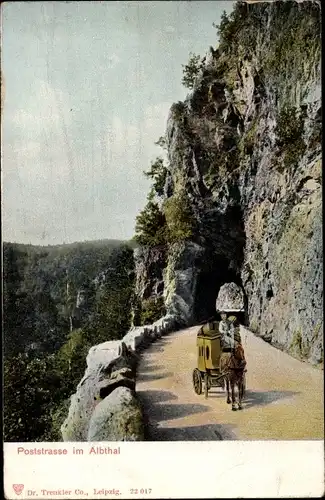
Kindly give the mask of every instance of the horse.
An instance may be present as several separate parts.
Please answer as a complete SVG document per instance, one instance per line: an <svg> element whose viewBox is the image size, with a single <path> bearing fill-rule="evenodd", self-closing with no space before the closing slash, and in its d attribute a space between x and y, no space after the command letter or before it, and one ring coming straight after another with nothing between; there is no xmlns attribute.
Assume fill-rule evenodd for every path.
<svg viewBox="0 0 325 500"><path fill-rule="evenodd" d="M226 383L227 397L227 404L232 403L232 410L236 411L236 406L235 385L238 389L238 410L242 410L242 400L244 396L244 373L246 369L246 362L243 348L241 344L236 342L233 352L229 353L228 352L222 353L220 364L221 371L223 372ZM231 399L230 396L230 387L231 389Z"/></svg>

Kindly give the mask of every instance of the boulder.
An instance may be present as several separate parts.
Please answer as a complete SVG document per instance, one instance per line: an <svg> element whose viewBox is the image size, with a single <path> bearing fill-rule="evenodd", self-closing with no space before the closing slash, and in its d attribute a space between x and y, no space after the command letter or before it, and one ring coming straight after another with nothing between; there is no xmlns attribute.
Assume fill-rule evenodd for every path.
<svg viewBox="0 0 325 500"><path fill-rule="evenodd" d="M225 310L225 311L229 310L238 311L244 310L244 306L243 291L239 286L234 283L227 283L220 287L220 288L216 302L216 309L220 311Z"/></svg>
<svg viewBox="0 0 325 500"><path fill-rule="evenodd" d="M97 405L91 417L87 438L88 441L140 441L144 440L144 427L142 411L134 392L130 389L125 387L119 387Z"/></svg>
<svg viewBox="0 0 325 500"><path fill-rule="evenodd" d="M137 359L134 353L131 352L123 342L106 342L90 349L87 359L87 367L85 375L77 387L77 391L71 398L71 402L68 416L61 428L63 441L87 441L90 420L99 400L105 398L119 388L124 387L134 391L135 387L136 367Z"/></svg>

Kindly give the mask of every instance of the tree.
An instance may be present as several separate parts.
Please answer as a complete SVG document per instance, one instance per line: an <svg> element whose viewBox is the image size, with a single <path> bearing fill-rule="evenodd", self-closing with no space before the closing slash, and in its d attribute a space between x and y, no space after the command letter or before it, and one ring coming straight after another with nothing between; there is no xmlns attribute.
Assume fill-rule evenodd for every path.
<svg viewBox="0 0 325 500"><path fill-rule="evenodd" d="M189 61L186 65L182 65L183 69L183 74L182 83L186 88L191 89L195 86L194 85L196 78L197 77L201 66L200 63L201 58L200 55L195 55L194 53L190 53L190 56Z"/></svg>
<svg viewBox="0 0 325 500"><path fill-rule="evenodd" d="M82 329L76 329L69 334L67 341L56 354L56 366L65 381L65 390L72 391L83 376L86 366L86 357L91 346L89 342L87 342L85 334Z"/></svg>
<svg viewBox="0 0 325 500"><path fill-rule="evenodd" d="M161 245L166 243L166 221L165 216L159 207L159 205L149 197L149 200L144 208L136 218L135 235L135 239L140 245L149 246Z"/></svg>
<svg viewBox="0 0 325 500"><path fill-rule="evenodd" d="M167 240L171 243L188 239L192 237L194 228L194 219L188 198L184 192L176 194L167 199L164 205L164 211L166 219L167 229Z"/></svg>
<svg viewBox="0 0 325 500"><path fill-rule="evenodd" d="M121 339L127 332L131 325L131 304L133 299L134 281L134 266L133 253L131 249L125 246L113 253L110 263L110 266L105 274L105 278L104 283L100 291L95 312L90 323L84 328L86 341L91 345L109 340L114 340Z"/></svg>
<svg viewBox="0 0 325 500"><path fill-rule="evenodd" d="M69 399L85 371L87 354L92 345L109 340L121 339L131 326L131 307L134 285L134 268L133 251L130 246L120 244L109 249L104 245L93 251L88 247L82 252L77 248L53 250L42 259L34 258L36 250L32 249L27 259L30 267L26 274L24 251L21 255L14 245L6 245L4 266L6 327L7 343L11 350L6 349L4 372L4 432L6 441L36 441L60 439L60 426L67 411ZM76 284L82 287L86 300L83 311L86 316L83 327L68 332L66 312L71 316L77 289ZM80 278L80 269L84 274L86 268L89 276ZM99 272L103 277L102 281L93 279ZM30 324L30 331L26 329L26 324ZM28 309L28 305L35 306Z"/></svg>
<svg viewBox="0 0 325 500"><path fill-rule="evenodd" d="M162 196L164 192L164 188L167 175L167 169L162 158L157 157L155 161L151 163L150 169L144 173L145 176L153 180L153 187L152 185L154 191L157 196Z"/></svg>
<svg viewBox="0 0 325 500"><path fill-rule="evenodd" d="M3 290L4 346L6 355L17 353L22 350L31 338L33 333L34 304L31 299L23 288L24 274L27 263L27 254L23 250L19 250L16 245L8 244L4 244L3 253Z"/></svg>
<svg viewBox="0 0 325 500"><path fill-rule="evenodd" d="M25 353L20 353L16 356L4 360L4 437L5 441L13 442L26 441L41 441L50 423L49 416L50 409L57 400L61 390L61 381L59 376L55 373L54 360L53 355L46 358L33 358L29 355Z"/></svg>

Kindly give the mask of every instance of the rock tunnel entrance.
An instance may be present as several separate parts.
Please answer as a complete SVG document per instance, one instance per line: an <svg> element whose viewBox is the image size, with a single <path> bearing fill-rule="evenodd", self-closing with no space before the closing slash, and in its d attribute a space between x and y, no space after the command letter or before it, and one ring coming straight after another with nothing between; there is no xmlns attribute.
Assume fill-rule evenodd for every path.
<svg viewBox="0 0 325 500"><path fill-rule="evenodd" d="M225 259L217 259L212 269L199 272L196 287L196 291L194 311L194 322L198 324L206 321L211 318L220 319L217 309L221 309L234 310L241 309L234 304L229 303L228 307L224 299L219 297L220 289L223 289L226 284L233 288L240 289L241 295L242 311L237 311L236 315L242 324L248 325L248 302L246 294L242 284L241 279L235 269L229 268L229 262Z"/></svg>
<svg viewBox="0 0 325 500"><path fill-rule="evenodd" d="M241 271L244 260L244 250L246 246L246 237L244 221L240 203L240 195L238 187L235 183L227 186L233 200L237 200L238 204L229 206L225 212L217 212L214 217L210 216L205 222L207 236L204 255L198 263L193 313L194 320L197 324L202 323L211 318L220 319L216 309L216 304L220 288L227 283L233 283L234 287L241 290L243 309L245 310L240 314L238 314L238 318L242 324L248 325L248 300L242 282L241 275Z"/></svg>

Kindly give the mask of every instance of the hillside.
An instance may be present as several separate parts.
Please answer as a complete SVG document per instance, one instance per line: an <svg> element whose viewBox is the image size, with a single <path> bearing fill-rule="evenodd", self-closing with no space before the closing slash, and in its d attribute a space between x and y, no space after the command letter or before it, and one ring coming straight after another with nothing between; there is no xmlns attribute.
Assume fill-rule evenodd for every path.
<svg viewBox="0 0 325 500"><path fill-rule="evenodd" d="M3 293L4 389L5 410L4 415L4 434L7 441L59 440L59 431L70 396L85 370L87 352L91 346L105 340L121 339L130 326L134 275L133 251L128 244L107 240L101 242L45 247L7 243L3 244ZM36 418L37 426L32 425Z"/></svg>
<svg viewBox="0 0 325 500"><path fill-rule="evenodd" d="M86 325L92 313L98 286L110 264L113 254L126 244L130 248L134 247L134 243L130 244L115 240L99 240L92 242L79 242L71 244L48 246L38 246L4 242L3 247L4 312L4 346L7 354L20 352L22 350L31 348L40 351L53 352L65 342L67 334L71 329Z"/></svg>

